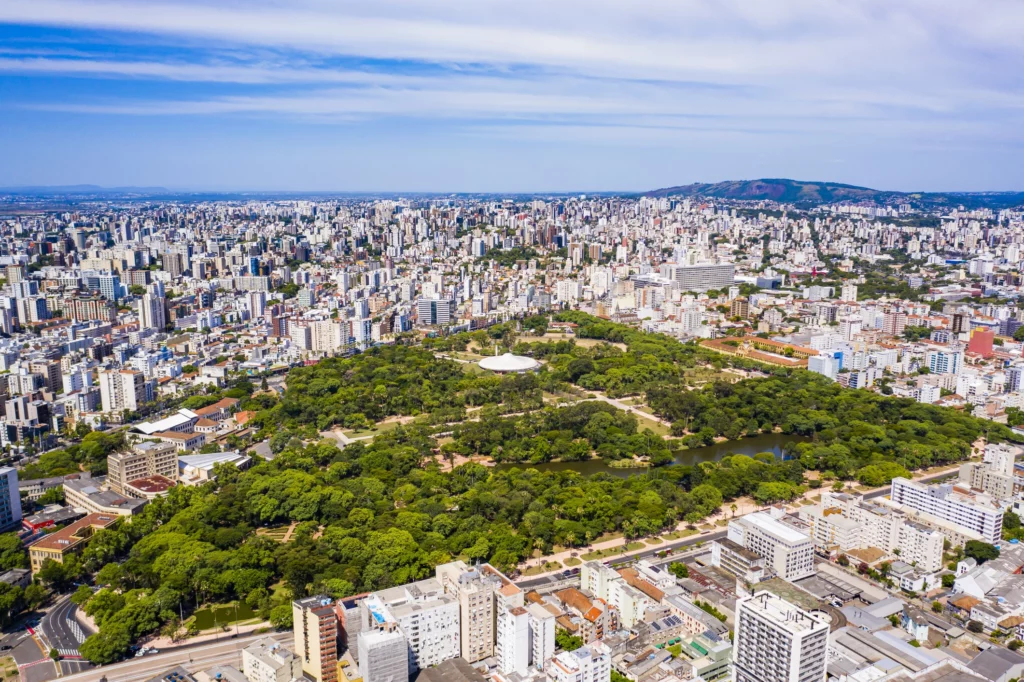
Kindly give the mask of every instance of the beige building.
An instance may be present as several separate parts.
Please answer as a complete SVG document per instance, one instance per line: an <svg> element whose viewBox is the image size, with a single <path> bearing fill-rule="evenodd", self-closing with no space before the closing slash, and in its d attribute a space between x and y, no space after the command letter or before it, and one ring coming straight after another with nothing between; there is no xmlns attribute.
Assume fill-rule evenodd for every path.
<svg viewBox="0 0 1024 682"><path fill-rule="evenodd" d="M333 599L322 595L293 601L294 654L301 660L301 669L318 682L338 682L338 644L339 620Z"/></svg>
<svg viewBox="0 0 1024 682"><path fill-rule="evenodd" d="M162 476L173 481L177 480L178 464L176 444L165 442L155 443L146 441L135 445L131 451L112 454L108 456L108 472L107 483L109 488L117 493L127 494L128 485L133 481L153 476Z"/></svg>
<svg viewBox="0 0 1024 682"><path fill-rule="evenodd" d="M96 530L105 528L116 522L119 517L113 514L99 514L93 513L66 527L49 535L44 536L28 547L32 573L38 573L46 561L51 560L62 564L68 555L81 551Z"/></svg>
<svg viewBox="0 0 1024 682"><path fill-rule="evenodd" d="M302 665L300 659L290 651L272 638L266 637L254 642L242 650L243 673L249 682L289 682L303 679Z"/></svg>
<svg viewBox="0 0 1024 682"><path fill-rule="evenodd" d="M457 597L460 605L460 639L463 659L473 663L495 655L495 643L496 639L495 624L498 618L513 608L524 606L524 595L521 589L499 571L488 564L472 567L467 566L462 560L437 566L435 574L447 593Z"/></svg>
<svg viewBox="0 0 1024 682"><path fill-rule="evenodd" d="M107 370L98 372L99 385L103 412L120 412L125 409L136 410L145 402L145 377L141 372L126 370Z"/></svg>
<svg viewBox="0 0 1024 682"><path fill-rule="evenodd" d="M206 435L198 432L186 433L168 431L153 434L152 437L158 439L163 443L171 444L175 447L177 451L191 451L202 447L206 441Z"/></svg>

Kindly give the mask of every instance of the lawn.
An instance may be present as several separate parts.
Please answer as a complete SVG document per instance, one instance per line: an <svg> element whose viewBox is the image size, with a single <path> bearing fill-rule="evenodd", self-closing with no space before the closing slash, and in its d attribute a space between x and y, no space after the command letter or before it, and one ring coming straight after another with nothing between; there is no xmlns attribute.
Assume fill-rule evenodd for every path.
<svg viewBox="0 0 1024 682"><path fill-rule="evenodd" d="M637 417L638 423L637 427L638 431L642 433L644 429L648 429L657 435L664 437L668 437L671 436L671 428L657 421L634 414Z"/></svg>
<svg viewBox="0 0 1024 682"><path fill-rule="evenodd" d="M581 557L584 561L599 560L609 557L621 554L623 550L622 546L618 546L613 548L608 548L584 554Z"/></svg>
<svg viewBox="0 0 1024 682"><path fill-rule="evenodd" d="M663 542L661 538L656 537L646 538L645 543L648 545L657 545Z"/></svg>
<svg viewBox="0 0 1024 682"><path fill-rule="evenodd" d="M521 575L527 576L531 576L549 572L561 569L563 566L559 561L550 561L545 563L541 566L533 566L524 570Z"/></svg>
<svg viewBox="0 0 1024 682"><path fill-rule="evenodd" d="M198 629L203 630L210 629L217 626L254 619L257 615L244 601L195 611L194 621Z"/></svg>
<svg viewBox="0 0 1024 682"><path fill-rule="evenodd" d="M377 424L374 428L370 429L356 431L348 430L343 430L343 433L350 438L361 438L369 436L373 436L393 430L399 426L401 422L397 421L382 422Z"/></svg>
<svg viewBox="0 0 1024 682"><path fill-rule="evenodd" d="M696 534L698 531L685 529L681 531L674 531L669 533L662 536L663 539L668 541L684 539L684 538L689 537Z"/></svg>
<svg viewBox="0 0 1024 682"><path fill-rule="evenodd" d="M567 567L572 567L580 565L582 562L580 558L576 557L571 557L563 561L563 564Z"/></svg>
<svg viewBox="0 0 1024 682"><path fill-rule="evenodd" d="M630 551L636 551L645 548L646 546L644 542L637 541L629 543L625 546L625 551L629 552Z"/></svg>

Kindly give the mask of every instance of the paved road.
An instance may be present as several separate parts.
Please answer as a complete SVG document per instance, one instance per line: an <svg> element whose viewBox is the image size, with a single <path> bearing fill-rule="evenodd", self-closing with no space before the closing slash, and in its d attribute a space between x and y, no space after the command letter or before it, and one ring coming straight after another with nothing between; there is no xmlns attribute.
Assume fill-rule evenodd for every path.
<svg viewBox="0 0 1024 682"><path fill-rule="evenodd" d="M55 605L40 621L39 630L49 645L57 650L63 657L76 657L80 655L78 647L93 632L80 624L75 617L77 607L70 599L70 595L60 599Z"/></svg>
<svg viewBox="0 0 1024 682"><path fill-rule="evenodd" d="M252 642L263 637L269 636L282 643L289 644L294 640L291 631L266 635L252 636L177 649L173 651L129 660L121 663L92 669L76 674L66 675L60 679L72 682L97 682L104 677L110 682L135 682L148 679L176 666L181 665L191 672L202 671L216 665L230 665L242 669L241 651Z"/></svg>
<svg viewBox="0 0 1024 682"><path fill-rule="evenodd" d="M685 549L699 543L706 543L726 537L727 531L723 530L702 535L694 535L679 541L653 546L648 549L624 556L615 556L605 560L613 564L627 563L646 558L650 558L661 552L669 551L674 553L681 549ZM560 574L535 578L529 578L515 581L518 586L527 589L534 589L547 586L565 580Z"/></svg>

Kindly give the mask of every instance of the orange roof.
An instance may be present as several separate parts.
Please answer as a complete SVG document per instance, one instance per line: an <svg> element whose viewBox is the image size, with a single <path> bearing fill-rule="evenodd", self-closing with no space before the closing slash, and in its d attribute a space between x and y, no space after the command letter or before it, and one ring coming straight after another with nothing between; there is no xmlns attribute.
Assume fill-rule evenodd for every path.
<svg viewBox="0 0 1024 682"><path fill-rule="evenodd" d="M981 603L981 601L969 595L965 595L949 600L949 603L961 609L969 611Z"/></svg>

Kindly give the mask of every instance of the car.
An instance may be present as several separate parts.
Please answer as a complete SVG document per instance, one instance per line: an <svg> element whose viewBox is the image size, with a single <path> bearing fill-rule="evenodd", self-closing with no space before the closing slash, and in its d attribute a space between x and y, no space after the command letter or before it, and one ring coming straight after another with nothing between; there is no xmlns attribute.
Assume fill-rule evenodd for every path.
<svg viewBox="0 0 1024 682"><path fill-rule="evenodd" d="M13 648L11 645L5 645L0 645L0 651L5 651L9 650Z"/></svg>
<svg viewBox="0 0 1024 682"><path fill-rule="evenodd" d="M159 650L158 650L154 648L150 650L150 653L155 654L159 654Z"/></svg>

